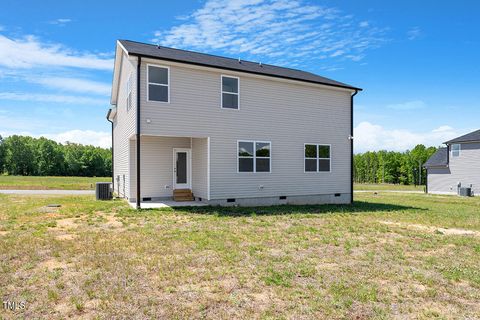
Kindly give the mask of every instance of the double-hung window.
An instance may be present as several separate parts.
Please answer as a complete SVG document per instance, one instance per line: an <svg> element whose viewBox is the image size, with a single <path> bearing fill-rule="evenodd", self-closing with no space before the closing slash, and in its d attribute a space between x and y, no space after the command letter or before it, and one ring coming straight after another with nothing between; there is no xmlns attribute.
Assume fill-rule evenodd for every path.
<svg viewBox="0 0 480 320"><path fill-rule="evenodd" d="M132 75L131 72L128 78L127 85L127 93L126 104L126 108L127 112L131 109L132 105L132 84Z"/></svg>
<svg viewBox="0 0 480 320"><path fill-rule="evenodd" d="M459 157L460 155L461 145L459 144L452 144L451 147L452 153L452 157Z"/></svg>
<svg viewBox="0 0 480 320"><path fill-rule="evenodd" d="M304 149L304 172L331 172L331 149L330 145L314 144L305 144Z"/></svg>
<svg viewBox="0 0 480 320"><path fill-rule="evenodd" d="M169 103L169 68L151 65L148 65L147 69L148 83L148 101L165 102Z"/></svg>
<svg viewBox="0 0 480 320"><path fill-rule="evenodd" d="M262 141L238 141L238 172L270 172L271 164L271 143Z"/></svg>
<svg viewBox="0 0 480 320"><path fill-rule="evenodd" d="M237 77L223 76L222 74L221 79L222 85L221 90L221 107L228 109L239 109L239 78Z"/></svg>

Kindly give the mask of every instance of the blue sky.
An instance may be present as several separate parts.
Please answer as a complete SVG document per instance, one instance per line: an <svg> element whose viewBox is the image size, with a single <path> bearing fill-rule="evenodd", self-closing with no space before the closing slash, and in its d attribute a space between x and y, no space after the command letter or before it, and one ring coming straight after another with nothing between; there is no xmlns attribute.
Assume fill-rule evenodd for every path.
<svg viewBox="0 0 480 320"><path fill-rule="evenodd" d="M480 40L479 3L475 1L403 1L396 3L389 1L288 1L235 0L225 2L217 0L197 1L144 1L135 5L119 5L119 1L33 1L29 3L6 0L0 12L0 134L4 136L15 134L43 135L61 142L74 141L108 147L110 142L110 128L105 116L109 102L115 40L120 38L165 45L297 68L309 71L364 88L356 98L355 117L355 147L358 152L381 149L404 150L417 144L438 145L450 138L480 128Z"/></svg>

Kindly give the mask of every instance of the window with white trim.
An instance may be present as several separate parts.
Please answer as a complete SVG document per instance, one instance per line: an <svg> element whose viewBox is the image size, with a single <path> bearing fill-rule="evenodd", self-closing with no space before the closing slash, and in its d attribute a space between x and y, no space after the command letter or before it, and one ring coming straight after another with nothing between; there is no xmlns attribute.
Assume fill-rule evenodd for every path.
<svg viewBox="0 0 480 320"><path fill-rule="evenodd" d="M304 172L331 172L331 145L315 144L304 144Z"/></svg>
<svg viewBox="0 0 480 320"><path fill-rule="evenodd" d="M223 76L222 74L221 79L222 84L221 97L221 104L222 108L231 109L239 109L239 78L235 77Z"/></svg>
<svg viewBox="0 0 480 320"><path fill-rule="evenodd" d="M238 172L270 172L271 166L271 142L261 141L238 141Z"/></svg>
<svg viewBox="0 0 480 320"><path fill-rule="evenodd" d="M165 102L169 103L169 67L162 67L158 66L148 65L148 101Z"/></svg>
<svg viewBox="0 0 480 320"><path fill-rule="evenodd" d="M130 74L127 81L127 91L126 104L126 108L127 112L131 109L132 105L132 75L130 72Z"/></svg>
<svg viewBox="0 0 480 320"><path fill-rule="evenodd" d="M452 153L452 157L459 157L460 155L461 145L459 144L452 144L451 147Z"/></svg>

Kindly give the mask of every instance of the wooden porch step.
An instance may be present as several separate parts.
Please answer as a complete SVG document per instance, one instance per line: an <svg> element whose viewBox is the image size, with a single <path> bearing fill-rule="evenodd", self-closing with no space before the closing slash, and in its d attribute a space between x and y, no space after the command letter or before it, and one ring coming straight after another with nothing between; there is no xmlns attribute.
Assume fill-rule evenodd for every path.
<svg viewBox="0 0 480 320"><path fill-rule="evenodd" d="M174 201L193 201L194 199L192 192L190 189L175 189L173 192L173 197Z"/></svg>

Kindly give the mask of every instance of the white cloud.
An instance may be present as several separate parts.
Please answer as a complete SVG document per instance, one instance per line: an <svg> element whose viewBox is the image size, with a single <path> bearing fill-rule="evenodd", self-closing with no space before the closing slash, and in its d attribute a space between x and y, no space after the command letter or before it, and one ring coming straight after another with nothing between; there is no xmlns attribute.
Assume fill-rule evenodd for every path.
<svg viewBox="0 0 480 320"><path fill-rule="evenodd" d="M236 0L232 1L208 0L203 7L197 10L190 15L182 17L179 25L173 27L169 30L160 30L155 32L155 37L152 41L161 45L195 49L204 51L217 50L232 54L242 54L244 58L250 59L263 57L274 63L282 62L288 65L295 65L302 61L309 60L334 59L348 59L356 61L362 59L366 50L379 46L383 41L383 30L369 26L366 21L356 22L352 15L344 15L338 9L306 4L301 1L279 0ZM361 23L362 29L358 28Z"/></svg>
<svg viewBox="0 0 480 320"><path fill-rule="evenodd" d="M413 27L407 32L407 36L409 40L414 40L418 38L422 35L422 32L420 28L418 27Z"/></svg>
<svg viewBox="0 0 480 320"><path fill-rule="evenodd" d="M390 130L378 125L367 122L360 122L354 129L354 133L355 153L370 151L386 150L391 151L403 151L414 148L418 144L423 144L427 146L439 146L444 142L459 136L469 131L467 130L460 131L445 125L430 131L420 132L414 132L402 129L396 129Z"/></svg>
<svg viewBox="0 0 480 320"><path fill-rule="evenodd" d="M42 43L35 36L27 36L21 39L13 39L0 35L0 65L10 68L58 67L70 67L86 69L112 70L113 66L113 59L103 58L99 55L88 53L78 53L59 44Z"/></svg>
<svg viewBox="0 0 480 320"><path fill-rule="evenodd" d="M49 24L63 26L72 21L71 19L65 18L61 18L53 20L52 20L48 22Z"/></svg>
<svg viewBox="0 0 480 320"><path fill-rule="evenodd" d="M44 77L46 78L33 79L32 81L49 87L66 91L77 92L81 92L92 93L102 95L110 95L111 85L99 82L88 80L76 78L54 77Z"/></svg>
<svg viewBox="0 0 480 320"><path fill-rule="evenodd" d="M56 141L60 143L72 142L79 143L86 145L92 145L107 148L111 147L111 133L109 132L98 131L88 130L72 130L68 131L54 134L45 134L37 135Z"/></svg>
<svg viewBox="0 0 480 320"><path fill-rule="evenodd" d="M369 22L367 21L361 21L359 24L359 26L363 28L363 27L367 27L369 26Z"/></svg>
<svg viewBox="0 0 480 320"><path fill-rule="evenodd" d="M420 100L415 100L413 101L409 101L404 103L387 105L387 108L396 110L400 110L404 111L409 110L413 110L425 108L426 106L425 102L424 102Z"/></svg>
<svg viewBox="0 0 480 320"><path fill-rule="evenodd" d="M14 132L0 131L0 136L5 137L3 138L13 135L20 135L36 137L36 138L43 137L53 140L59 143L65 144L66 142L70 142L96 146L104 148L111 148L111 133L109 132L98 131L88 130L80 130L76 129L63 132L55 133L37 134L27 131L16 131Z"/></svg>
<svg viewBox="0 0 480 320"><path fill-rule="evenodd" d="M103 105L109 106L109 100L107 99L93 98L82 96L63 95L57 94L47 94L29 93L7 92L0 92L0 100L24 101L47 102L55 103L78 104Z"/></svg>

